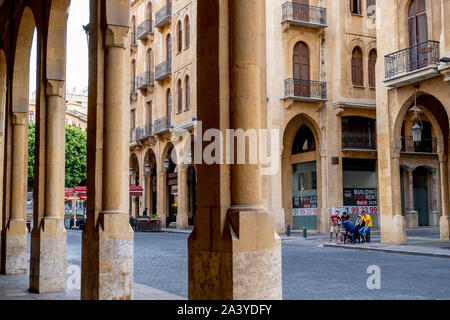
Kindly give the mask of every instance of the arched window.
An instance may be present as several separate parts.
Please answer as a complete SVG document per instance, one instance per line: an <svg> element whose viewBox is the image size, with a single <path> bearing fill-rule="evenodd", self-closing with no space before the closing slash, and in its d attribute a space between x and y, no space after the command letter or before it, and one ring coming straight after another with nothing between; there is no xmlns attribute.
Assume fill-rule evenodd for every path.
<svg viewBox="0 0 450 320"><path fill-rule="evenodd" d="M182 51L182 42L183 35L181 22L180 20L177 24L177 51L178 53Z"/></svg>
<svg viewBox="0 0 450 320"><path fill-rule="evenodd" d="M136 43L136 20L135 16L132 16L132 21L131 38L131 45L135 45Z"/></svg>
<svg viewBox="0 0 450 320"><path fill-rule="evenodd" d="M186 110L189 110L190 108L190 80L189 76L186 76L185 83L185 92L186 106Z"/></svg>
<svg viewBox="0 0 450 320"><path fill-rule="evenodd" d="M314 136L311 130L308 126L304 125L298 130L298 131L294 139L292 150L292 154L298 154L307 152L311 152L316 150L316 145Z"/></svg>
<svg viewBox="0 0 450 320"><path fill-rule="evenodd" d="M131 91L132 93L136 92L136 64L135 60L132 60L131 67Z"/></svg>
<svg viewBox="0 0 450 320"><path fill-rule="evenodd" d="M182 112L183 93L182 84L181 80L178 80L177 85L178 100L177 103L177 111L178 113Z"/></svg>
<svg viewBox="0 0 450 320"><path fill-rule="evenodd" d="M353 85L362 86L363 86L363 61L362 51L359 47L355 47L352 53L352 79Z"/></svg>
<svg viewBox="0 0 450 320"><path fill-rule="evenodd" d="M304 42L299 42L294 46L293 59L293 65L294 87L294 94L297 96L309 96L310 90L310 84L309 80L310 76L309 54L309 50L307 46Z"/></svg>
<svg viewBox="0 0 450 320"><path fill-rule="evenodd" d="M167 116L170 120L172 109L172 102L171 91L172 90L168 89L166 95L166 104ZM170 121L171 120L167 121L170 122Z"/></svg>
<svg viewBox="0 0 450 320"><path fill-rule="evenodd" d="M423 67L427 65L428 55L427 50L422 50L416 46L420 44L427 41L428 39L427 16L426 11L425 0L413 0L410 5L408 12L408 24L409 42L409 46L412 47L410 51L410 69L413 70ZM425 44L423 49L426 49Z"/></svg>
<svg viewBox="0 0 450 320"><path fill-rule="evenodd" d="M190 45L190 21L188 15L185 19L185 48L188 48Z"/></svg>
<svg viewBox="0 0 450 320"><path fill-rule="evenodd" d="M150 1L147 6L147 11L146 16L147 14L147 19L150 23L150 29L152 26L152 4Z"/></svg>
<svg viewBox="0 0 450 320"><path fill-rule="evenodd" d="M376 84L376 77L375 72L377 56L377 52L374 48L370 51L369 58L368 70L369 74L369 86L372 88L374 88Z"/></svg>
<svg viewBox="0 0 450 320"><path fill-rule="evenodd" d="M172 56L172 45L171 36L172 35L168 34L166 40L166 54L167 60L171 60Z"/></svg>
<svg viewBox="0 0 450 320"><path fill-rule="evenodd" d="M147 53L146 62L147 68L147 72L151 73L153 69L153 54L152 49L148 49Z"/></svg>

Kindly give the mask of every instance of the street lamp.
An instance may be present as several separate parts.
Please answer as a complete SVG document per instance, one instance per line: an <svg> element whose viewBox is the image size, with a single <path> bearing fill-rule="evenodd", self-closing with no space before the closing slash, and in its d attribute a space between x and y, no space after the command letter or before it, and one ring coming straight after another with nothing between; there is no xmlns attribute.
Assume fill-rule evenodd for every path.
<svg viewBox="0 0 450 320"><path fill-rule="evenodd" d="M144 171L145 169L145 175L148 175L150 172L150 164L146 163L148 164L145 164Z"/></svg>
<svg viewBox="0 0 450 320"><path fill-rule="evenodd" d="M420 143L422 140L422 129L423 131L421 124L418 122L414 122L414 124L412 128L411 129L414 143Z"/></svg>
<svg viewBox="0 0 450 320"><path fill-rule="evenodd" d="M87 40L87 44L89 48L89 26L90 26L88 23L87 25L83 26L85 25L82 26L85 32Z"/></svg>
<svg viewBox="0 0 450 320"><path fill-rule="evenodd" d="M129 170L129 176L132 177L133 175L133 168L130 167Z"/></svg>
<svg viewBox="0 0 450 320"><path fill-rule="evenodd" d="M169 168L170 163L169 159L166 158L164 161L164 167L167 171Z"/></svg>

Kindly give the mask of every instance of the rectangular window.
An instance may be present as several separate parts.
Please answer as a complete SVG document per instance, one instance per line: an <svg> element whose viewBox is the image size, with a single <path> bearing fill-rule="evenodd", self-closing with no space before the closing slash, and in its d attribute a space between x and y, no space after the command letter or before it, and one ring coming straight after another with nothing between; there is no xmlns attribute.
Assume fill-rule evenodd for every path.
<svg viewBox="0 0 450 320"><path fill-rule="evenodd" d="M362 14L361 5L361 0L350 0L350 12L354 14Z"/></svg>

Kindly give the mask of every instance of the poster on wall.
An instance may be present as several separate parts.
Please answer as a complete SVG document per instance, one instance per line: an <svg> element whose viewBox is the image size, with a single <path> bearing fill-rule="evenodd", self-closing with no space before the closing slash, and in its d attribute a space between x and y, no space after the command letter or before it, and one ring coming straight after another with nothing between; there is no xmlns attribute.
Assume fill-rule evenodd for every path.
<svg viewBox="0 0 450 320"><path fill-rule="evenodd" d="M313 216L317 215L317 196L308 196L304 197L293 197L293 216Z"/></svg>
<svg viewBox="0 0 450 320"><path fill-rule="evenodd" d="M350 214L355 214L362 213L362 211L366 211L370 214L374 214L378 213L377 192L377 188L344 188L344 206L347 207L347 212Z"/></svg>

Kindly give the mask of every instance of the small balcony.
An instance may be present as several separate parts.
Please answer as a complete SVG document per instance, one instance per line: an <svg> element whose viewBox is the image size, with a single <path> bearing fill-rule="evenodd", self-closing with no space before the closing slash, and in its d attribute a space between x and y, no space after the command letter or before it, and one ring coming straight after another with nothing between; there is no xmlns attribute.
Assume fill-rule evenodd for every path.
<svg viewBox="0 0 450 320"><path fill-rule="evenodd" d="M154 80L158 81L162 81L169 78L171 74L171 59L168 60L160 64L155 67L155 78Z"/></svg>
<svg viewBox="0 0 450 320"><path fill-rule="evenodd" d="M385 78L384 82L387 87L392 87L396 88L412 84L439 76L438 66L440 56L439 41L426 41L419 44L393 53L385 56Z"/></svg>
<svg viewBox="0 0 450 320"><path fill-rule="evenodd" d="M295 3L291 2L287 2L282 5L282 23L287 23L291 25L304 27L316 29L321 28L327 27L327 15L326 8L312 6Z"/></svg>
<svg viewBox="0 0 450 320"><path fill-rule="evenodd" d="M137 85L137 89L142 90L147 90L148 88L149 87L154 85L154 74L151 72L144 72L144 73L137 77L137 82L136 80Z"/></svg>
<svg viewBox="0 0 450 320"><path fill-rule="evenodd" d="M153 134L161 134L166 132L170 130L171 126L171 120L170 116L168 116L155 120L153 128L154 128Z"/></svg>
<svg viewBox="0 0 450 320"><path fill-rule="evenodd" d="M171 22L172 2L168 2L166 5L155 13L155 27L158 28L162 28L167 25Z"/></svg>
<svg viewBox="0 0 450 320"><path fill-rule="evenodd" d="M136 37L140 40L148 40L153 33L153 24L152 20L146 20L140 24L137 28Z"/></svg>
<svg viewBox="0 0 450 320"><path fill-rule="evenodd" d="M295 79L291 78L285 80L285 99L292 99L296 101L315 102L323 101L327 101L327 83L325 82L307 80Z"/></svg>
<svg viewBox="0 0 450 320"><path fill-rule="evenodd" d="M437 138L428 138L422 137L422 141L420 143L416 143L413 141L413 137L409 136L410 137L402 137L402 150L400 151L407 153L422 153L437 154Z"/></svg>
<svg viewBox="0 0 450 320"><path fill-rule="evenodd" d="M362 150L373 151L377 150L376 138L375 134L356 132L342 132L342 150Z"/></svg>
<svg viewBox="0 0 450 320"><path fill-rule="evenodd" d="M136 128L130 130L130 144L133 145L137 144L138 141L142 141L148 139L146 138L154 136L153 131L153 127L151 123L148 123L143 126Z"/></svg>

